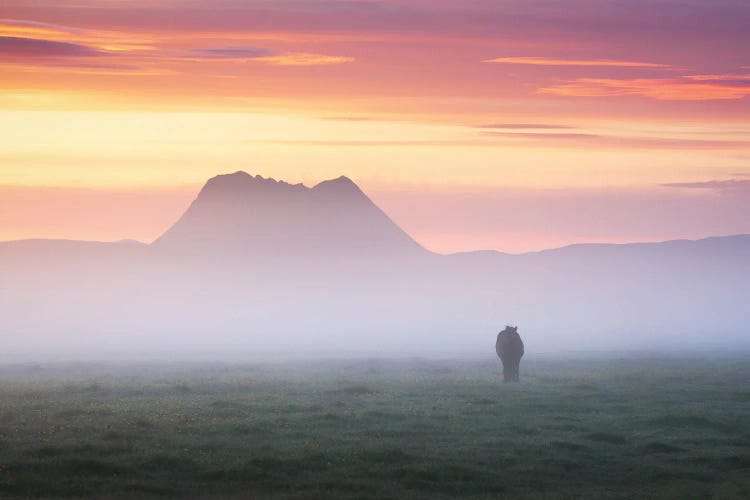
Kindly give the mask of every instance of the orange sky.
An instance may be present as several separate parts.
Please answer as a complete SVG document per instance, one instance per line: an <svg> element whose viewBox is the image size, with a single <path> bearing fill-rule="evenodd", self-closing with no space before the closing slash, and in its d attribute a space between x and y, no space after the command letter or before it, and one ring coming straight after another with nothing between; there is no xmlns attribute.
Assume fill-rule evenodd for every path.
<svg viewBox="0 0 750 500"><path fill-rule="evenodd" d="M304 2L219 0L210 4L188 0L4 1L0 13L0 240L34 237L152 240L174 220L209 176L239 170L309 184L344 174L350 176L405 229L428 247L443 252L484 248L521 251L584 241L632 241L749 232L750 182L750 6L740 1L694 2L636 0L613 5L571 0L564 10L554 1L312 1Z"/></svg>

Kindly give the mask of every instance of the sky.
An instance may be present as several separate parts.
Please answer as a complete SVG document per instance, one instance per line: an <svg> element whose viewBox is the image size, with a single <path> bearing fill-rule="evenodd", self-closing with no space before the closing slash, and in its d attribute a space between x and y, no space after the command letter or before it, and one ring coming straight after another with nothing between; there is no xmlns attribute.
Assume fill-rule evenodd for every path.
<svg viewBox="0 0 750 500"><path fill-rule="evenodd" d="M4 0L0 6L0 240L51 238L152 241L176 220L210 176L239 170L309 185L342 175L352 178L393 219L428 249L444 252L490 249L520 253L581 242L656 241L750 232L750 4L745 0L511 0L505 1L385 0L381 1L291 0Z"/></svg>

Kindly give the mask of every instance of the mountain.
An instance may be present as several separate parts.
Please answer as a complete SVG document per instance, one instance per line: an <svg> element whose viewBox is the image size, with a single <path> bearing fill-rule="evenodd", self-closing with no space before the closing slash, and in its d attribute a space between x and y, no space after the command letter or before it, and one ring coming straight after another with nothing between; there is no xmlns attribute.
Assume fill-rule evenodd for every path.
<svg viewBox="0 0 750 500"><path fill-rule="evenodd" d="M367 256L404 256L425 254L426 250L396 225L347 176L325 181L311 188L298 184L294 185L241 172L216 176L208 181L184 215L153 244L155 248L180 253L216 253L271 258L361 258Z"/></svg>
<svg viewBox="0 0 750 500"><path fill-rule="evenodd" d="M34 240L0 243L0 335L5 359L49 357L100 357L118 353L129 356L240 355L271 352L298 355L331 355L343 353L409 355L493 354L494 335L507 323L518 324L529 353L566 350L615 349L749 349L750 235L657 243L579 245L518 255L488 251L446 255L429 253L391 221L352 181L343 176L309 188L239 172L210 178L184 215L151 246L128 241L110 243Z"/></svg>

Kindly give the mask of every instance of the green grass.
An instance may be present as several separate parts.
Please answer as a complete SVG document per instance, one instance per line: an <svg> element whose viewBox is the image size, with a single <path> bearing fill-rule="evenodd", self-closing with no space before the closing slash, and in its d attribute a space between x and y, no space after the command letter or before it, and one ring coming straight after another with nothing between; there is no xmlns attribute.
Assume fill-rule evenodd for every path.
<svg viewBox="0 0 750 500"><path fill-rule="evenodd" d="M193 498L337 498L450 498L461 496L484 498L750 498L750 359L622 359L593 357L572 359L540 358L523 361L521 385L502 384L499 363L494 360L365 360L239 364L224 364L16 366L0 368L0 497Z"/></svg>

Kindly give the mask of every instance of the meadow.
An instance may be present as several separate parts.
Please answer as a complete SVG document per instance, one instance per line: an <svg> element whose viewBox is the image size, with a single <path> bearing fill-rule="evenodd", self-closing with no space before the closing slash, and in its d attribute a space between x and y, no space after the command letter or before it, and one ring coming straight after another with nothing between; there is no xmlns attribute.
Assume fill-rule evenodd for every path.
<svg viewBox="0 0 750 500"><path fill-rule="evenodd" d="M140 363L9 365L0 367L0 498L458 498L750 498L750 357L729 356L705 358L685 356L579 355L530 357L522 363L521 384L502 384L498 359L344 359L309 361Z"/></svg>

